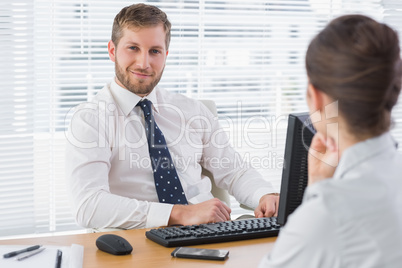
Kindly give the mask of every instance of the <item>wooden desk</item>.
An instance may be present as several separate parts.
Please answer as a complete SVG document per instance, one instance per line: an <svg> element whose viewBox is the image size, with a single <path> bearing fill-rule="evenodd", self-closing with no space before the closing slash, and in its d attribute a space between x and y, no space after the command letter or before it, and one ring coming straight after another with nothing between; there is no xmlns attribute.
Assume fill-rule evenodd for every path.
<svg viewBox="0 0 402 268"><path fill-rule="evenodd" d="M119 256L110 255L97 249L95 242L98 237L107 233L94 233L34 238L4 240L0 240L0 245L32 245L36 244L51 245L69 246L74 243L79 244L84 246L84 260L83 267L87 268L118 267L116 268L135 267L142 267L146 268L155 267L172 267L176 268L183 267L187 268L206 267L257 267L262 257L270 251L276 239L277 238L265 238L223 243L194 246L193 247L216 249L224 249L229 250L229 258L225 261L216 261L173 258L170 254L175 248L166 248L146 238L145 233L146 229L140 229L136 230L132 230L109 232L123 237L128 240L133 247L133 251L131 255Z"/></svg>

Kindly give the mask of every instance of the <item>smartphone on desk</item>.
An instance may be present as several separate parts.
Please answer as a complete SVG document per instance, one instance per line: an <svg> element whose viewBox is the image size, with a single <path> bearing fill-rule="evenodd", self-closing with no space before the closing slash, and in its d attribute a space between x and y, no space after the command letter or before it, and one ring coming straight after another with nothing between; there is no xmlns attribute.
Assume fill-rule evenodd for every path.
<svg viewBox="0 0 402 268"><path fill-rule="evenodd" d="M198 259L211 260L225 260L228 256L229 252L228 250L206 249L201 248L181 247L177 247L171 254L173 257L184 258Z"/></svg>

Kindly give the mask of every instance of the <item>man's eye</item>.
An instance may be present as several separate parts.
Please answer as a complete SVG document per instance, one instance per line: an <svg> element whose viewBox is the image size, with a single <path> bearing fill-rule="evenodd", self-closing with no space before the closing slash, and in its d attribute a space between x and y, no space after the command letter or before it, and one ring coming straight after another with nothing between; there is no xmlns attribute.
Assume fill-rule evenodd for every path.
<svg viewBox="0 0 402 268"><path fill-rule="evenodd" d="M154 54L156 54L160 53L160 51L156 49L154 49L150 51Z"/></svg>
<svg viewBox="0 0 402 268"><path fill-rule="evenodd" d="M139 49L135 46L130 46L129 49L132 50L136 50Z"/></svg>

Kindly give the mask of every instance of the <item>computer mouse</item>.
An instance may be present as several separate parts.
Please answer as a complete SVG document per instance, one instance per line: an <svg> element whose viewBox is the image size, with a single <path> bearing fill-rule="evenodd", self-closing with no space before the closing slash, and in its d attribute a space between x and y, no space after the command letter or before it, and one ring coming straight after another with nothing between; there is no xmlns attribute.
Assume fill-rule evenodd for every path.
<svg viewBox="0 0 402 268"><path fill-rule="evenodd" d="M96 246L97 246L99 250L115 255L126 255L131 253L133 249L129 242L127 240L120 236L112 234L104 234L97 238L96 242Z"/></svg>

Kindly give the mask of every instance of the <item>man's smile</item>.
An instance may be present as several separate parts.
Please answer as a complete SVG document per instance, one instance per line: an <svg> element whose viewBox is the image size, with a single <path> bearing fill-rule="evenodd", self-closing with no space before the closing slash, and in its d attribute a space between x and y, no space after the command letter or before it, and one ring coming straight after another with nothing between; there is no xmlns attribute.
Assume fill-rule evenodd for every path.
<svg viewBox="0 0 402 268"><path fill-rule="evenodd" d="M151 77L152 75L150 74L137 71L130 71L129 69L129 73L130 72L135 76L141 79L145 79Z"/></svg>

